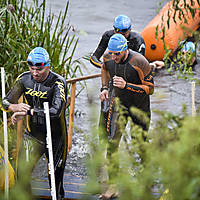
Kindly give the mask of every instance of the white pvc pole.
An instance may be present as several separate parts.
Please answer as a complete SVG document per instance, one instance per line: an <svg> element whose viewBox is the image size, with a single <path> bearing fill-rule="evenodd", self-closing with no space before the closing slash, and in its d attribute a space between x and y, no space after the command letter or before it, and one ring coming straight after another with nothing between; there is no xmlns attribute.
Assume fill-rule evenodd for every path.
<svg viewBox="0 0 200 200"><path fill-rule="evenodd" d="M52 200L56 200L56 188L55 181L54 166L53 151L52 146L51 129L50 121L49 106L48 102L44 102L43 104L44 106L44 110L46 118L47 137L46 138L48 151L49 153L49 165L48 163L49 168L49 172L51 180L51 192Z"/></svg>
<svg viewBox="0 0 200 200"><path fill-rule="evenodd" d="M192 81L192 116L196 116L195 102L195 81Z"/></svg>
<svg viewBox="0 0 200 200"><path fill-rule="evenodd" d="M8 143L7 126L7 114L4 110L3 112L3 116L4 132L4 150L5 166L5 192L7 199L8 197L9 181L8 160ZM2 100L5 96L5 71L3 67L1 67L1 74L2 90Z"/></svg>

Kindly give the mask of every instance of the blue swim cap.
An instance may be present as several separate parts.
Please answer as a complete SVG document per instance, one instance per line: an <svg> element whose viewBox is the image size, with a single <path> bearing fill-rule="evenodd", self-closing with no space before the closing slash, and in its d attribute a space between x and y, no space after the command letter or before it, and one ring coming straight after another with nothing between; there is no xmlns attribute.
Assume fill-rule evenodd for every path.
<svg viewBox="0 0 200 200"><path fill-rule="evenodd" d="M193 53L195 52L195 44L194 43L190 41L191 42L186 42L183 46L182 50L187 52L190 51Z"/></svg>
<svg viewBox="0 0 200 200"><path fill-rule="evenodd" d="M125 15L120 15L116 17L114 21L114 27L115 29L119 29L119 31L122 30L127 29L128 31L131 27L131 21L129 17Z"/></svg>
<svg viewBox="0 0 200 200"><path fill-rule="evenodd" d="M28 56L27 61L31 61L33 64L40 63L44 63L43 67L44 66L45 67L46 66L50 66L50 60L48 52L43 48L41 47L37 47L35 48L30 52Z"/></svg>
<svg viewBox="0 0 200 200"><path fill-rule="evenodd" d="M125 37L121 34L114 34L110 39L108 43L108 50L111 51L118 51L120 52L126 50L128 48L127 43L127 41Z"/></svg>

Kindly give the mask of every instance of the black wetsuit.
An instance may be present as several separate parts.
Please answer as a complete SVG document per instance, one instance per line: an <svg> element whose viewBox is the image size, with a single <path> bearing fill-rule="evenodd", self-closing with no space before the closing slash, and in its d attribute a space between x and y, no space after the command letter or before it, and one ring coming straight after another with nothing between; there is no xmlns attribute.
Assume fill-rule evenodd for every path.
<svg viewBox="0 0 200 200"><path fill-rule="evenodd" d="M152 72L151 68L148 62L145 57L138 53L133 51L129 50L129 54L127 59L123 63L116 64L114 60L112 60L111 55L108 54L103 57L106 58L105 64L105 68L109 73L111 81L115 75L123 78L127 82L126 86L123 90L114 86L114 97L118 97L121 103L128 111L128 115L132 117L133 122L141 126L144 130L148 130L149 124L146 124L139 119L133 114L129 111L131 107L135 107L145 112L150 118L150 100L149 96L151 93L151 88L155 88L154 87ZM111 118L112 117L108 117L107 128L107 132L112 130L108 130ZM112 134L114 133L109 133Z"/></svg>
<svg viewBox="0 0 200 200"><path fill-rule="evenodd" d="M46 128L45 114L44 113L43 102L49 102L50 119L53 148L54 164L56 184L57 194L58 196L58 192L62 197L64 195L63 184L63 177L65 165L67 154L67 128L65 114L66 116L65 110L66 112L67 91L66 82L64 78L54 72L50 71L47 79L42 82L36 82L33 78L30 72L26 72L20 75L17 79L15 84L2 101L2 105L6 110L8 102L12 104L17 104L20 96L23 95L24 99L24 102L31 106L34 110L34 114L32 116L28 111L27 120L27 125L26 132L34 141L38 143L37 147L39 150L38 154L38 159L44 152L48 159L48 150L46 147L46 137L47 133ZM23 176L20 173L19 176Z"/></svg>
<svg viewBox="0 0 200 200"><path fill-rule="evenodd" d="M106 50L108 46L109 38L110 40L111 36L115 34L114 30L109 30L104 33L98 46L94 53L92 54L90 58L90 62L95 66L99 68L100 68L102 63L100 60L101 56L103 55ZM143 38L139 33L131 31L129 37L127 38L128 44L128 48L132 50L140 53L143 55L145 55L145 43Z"/></svg>
<svg viewBox="0 0 200 200"><path fill-rule="evenodd" d="M119 160L112 154L117 152L123 131L121 131L125 129L127 121L127 117L131 117L133 123L139 125L143 130L147 131L149 126L150 118L150 100L149 95L153 94L154 85L151 67L145 57L138 53L133 51L129 50L129 54L126 60L118 64L113 60L112 61L112 56L108 54L104 54L104 63L102 71L103 75L102 77L103 79L105 74L109 73L110 79L113 80L113 77L116 76L122 77L126 81L126 85L124 89L112 86L112 96L108 98L111 103L109 105L109 110L106 123L106 128L108 135L109 139L107 150L108 165L110 165L113 167L108 167L108 172L109 180L115 180L117 174L119 169ZM119 117L119 111L115 107L115 100L117 96L120 101L125 121ZM134 107L145 112L147 117L143 116L145 115L138 114L138 110L133 112L132 107ZM146 140L145 132L142 132L143 139ZM140 157L143 161L143 156L141 153ZM134 135L131 135L131 138L134 139ZM123 123L118 123L119 121Z"/></svg>

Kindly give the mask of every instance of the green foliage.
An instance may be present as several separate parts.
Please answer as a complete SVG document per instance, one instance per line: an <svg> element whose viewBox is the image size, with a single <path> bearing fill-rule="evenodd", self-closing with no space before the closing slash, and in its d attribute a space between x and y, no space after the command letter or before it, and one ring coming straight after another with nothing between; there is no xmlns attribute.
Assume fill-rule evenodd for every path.
<svg viewBox="0 0 200 200"><path fill-rule="evenodd" d="M13 200L11 199L18 200L31 200L33 199L32 194L30 190L31 189L29 184L32 177L31 174L31 170L33 167L33 163L29 161L28 163L25 158L21 160L19 164L21 168L21 176L17 178L17 184L16 184L9 188L9 192L8 197L9 197L8 199L4 192L5 191L0 191L0 199L3 200L9 200L7 199ZM15 169L15 176L17 176L17 173Z"/></svg>
<svg viewBox="0 0 200 200"><path fill-rule="evenodd" d="M199 179L198 175L199 171L198 163L200 158L199 155L199 146L200 142L199 137L200 129L198 124L200 119L199 117L194 118L186 116L181 121L181 125L174 122L177 126L173 128L167 128L169 129L163 132L163 128L157 127L152 134L152 143L149 147L148 151L149 157L153 166L157 166L161 173L159 178L164 185L164 186L169 188L170 193L174 199L199 199ZM168 121L164 118L164 122Z"/></svg>
<svg viewBox="0 0 200 200"><path fill-rule="evenodd" d="M106 149L108 145L108 138L104 128L100 126L98 130L96 129L93 130L92 135L89 135L88 140L90 144L91 152L91 157L88 162L89 170L88 168L89 177L89 181L87 191L94 193L99 193L105 190L108 186L108 184L113 184L118 185L120 193L120 199L140 199L146 195L146 199L151 199L150 187L143 184L144 180L141 175L144 170L146 155L145 149L146 149L147 142L144 141L144 135L146 138L146 134L140 127L133 125L130 120L129 122L131 128L127 129L124 129L125 125L127 122L123 116L125 110L121 108L118 101L116 101L116 108L120 113L119 117L117 121L119 128L123 133L123 138L118 152L113 152L112 156L110 161L105 157ZM141 119L148 120L147 116L137 109L131 110ZM107 171L111 171L114 175L111 179L107 180ZM92 116L91 121L95 120L93 112L91 115ZM135 160L136 156L136 151L138 156L140 155L139 159ZM115 168L120 162L120 166L119 170ZM127 143L129 137L133 139Z"/></svg>
<svg viewBox="0 0 200 200"><path fill-rule="evenodd" d="M188 24L187 17L188 14L191 14L192 17L198 17L199 13L199 9L194 8L194 2L196 2L200 7L200 3L199 0L195 1L194 0L188 1L184 0L182 5L179 0L171 0L172 2L172 8L169 9L167 13L167 27L164 21L164 16L162 16L162 23L158 26L156 28L156 37L160 37L163 42L165 51L166 53L163 59L166 65L166 66L170 65L168 71L171 73L172 69L176 71L179 79L180 78L192 80L193 78L193 74L192 67L193 61L196 57L196 52L189 55L190 54L183 55L181 51L183 45L180 41L177 47L178 53L175 55L173 55L172 51L167 47L165 41L166 29L170 29L170 22L178 23L177 22L176 20L178 15L179 20L187 24ZM198 43L200 40L199 34L199 30L197 31L192 30L183 26L182 27L184 35L185 33L185 38L187 38L186 33L193 37L196 42L194 43ZM164 0L160 1L160 7L162 7L164 2Z"/></svg>
<svg viewBox="0 0 200 200"><path fill-rule="evenodd" d="M200 117L191 117L186 114L185 106L181 115L175 115L162 111L154 111L160 116L159 119L148 133L146 142L143 141L144 133L141 128L129 122L129 126L123 131L123 138L121 141L119 151L114 153L111 165L105 167L105 165L109 163L105 156L105 150L107 145L108 139L101 127L99 130L95 129L88 139L91 149L91 157L88 162L89 164L89 182L87 191L94 193L100 193L107 185L100 183L105 172L98 174L103 165L104 170L111 170L115 171L115 162L120 162L120 170L115 174L115 178L110 181L118 186L120 195L120 200L132 199L137 200L144 199L142 200L160 199L160 195L165 200L169 199L182 200L190 200L199 199L200 195L200 180L199 176L200 172L199 162L200 158L200 126L199 128ZM169 193L164 195L163 192L167 189L169 189ZM123 128L123 118L120 118L120 122ZM91 113L92 120L96 120L94 118L95 114ZM143 119L146 115L139 114ZM133 112L139 113L134 108Z"/></svg>
<svg viewBox="0 0 200 200"><path fill-rule="evenodd" d="M1 1L0 8L0 59L1 67L5 67L6 77L6 90L11 87L17 76L28 69L26 62L28 53L36 46L43 46L48 52L51 59L51 64L55 72L67 78L75 77L82 74L82 70L81 67L85 67L84 63L79 59L73 60L73 57L78 41L72 31L70 33L71 27L67 20L67 16L69 4L69 1L66 2L64 13L60 12L57 17L50 9L48 13L46 10L46 1L44 0L39 4L37 0L34 0L31 6L26 5L23 0ZM81 89L85 85L81 84Z"/></svg>
<svg viewBox="0 0 200 200"><path fill-rule="evenodd" d="M75 34L72 30L67 17L69 5L69 1L66 1L64 12L65 13L59 12L57 16L49 10L46 9L46 0L41 1L33 0L31 5L29 6L22 0L0 0L0 65L5 68L6 76L6 91L11 88L18 75L28 70L28 67L26 61L28 54L34 47L40 46L45 48L48 52L50 54L52 70L66 78L72 78L82 74L82 67L85 67L84 63L79 59L73 59L74 53L76 49L78 41ZM8 119L8 135L9 157L10 161L13 161L13 166L15 166L16 140L16 131ZM10 197L12 199L28 199L27 192L24 188L22 183L12 190ZM3 144L3 134L2 111L0 120L1 124L0 129L0 144ZM78 95L81 92L85 84L81 83L79 88ZM4 199L3 194L0 199ZM28 165L25 171L29 169ZM68 86L70 90L70 83ZM1 87L0 92L1 94Z"/></svg>
<svg viewBox="0 0 200 200"><path fill-rule="evenodd" d="M194 75L192 67L196 56L195 53L185 52L184 55L182 51L178 51L175 57L173 58L169 57L171 56L166 57L166 62L169 63L169 67L168 69L169 73L173 71L174 69L177 73L177 77L179 78L191 80L194 80L193 75Z"/></svg>

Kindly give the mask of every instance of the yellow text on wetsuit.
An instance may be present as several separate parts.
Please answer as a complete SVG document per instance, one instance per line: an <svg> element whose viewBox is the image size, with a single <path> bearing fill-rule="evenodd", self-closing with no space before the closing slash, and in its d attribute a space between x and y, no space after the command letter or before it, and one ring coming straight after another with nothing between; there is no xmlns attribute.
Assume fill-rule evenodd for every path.
<svg viewBox="0 0 200 200"><path fill-rule="evenodd" d="M58 85L59 90L60 88L60 95L63 100L66 101L65 96L64 83L57 81L56 82Z"/></svg>
<svg viewBox="0 0 200 200"><path fill-rule="evenodd" d="M44 96L47 94L47 91L44 92L40 91L36 91L30 88L26 88L28 89L27 93L26 91L25 94L28 94L32 96L37 96L37 97L46 99L48 97Z"/></svg>

